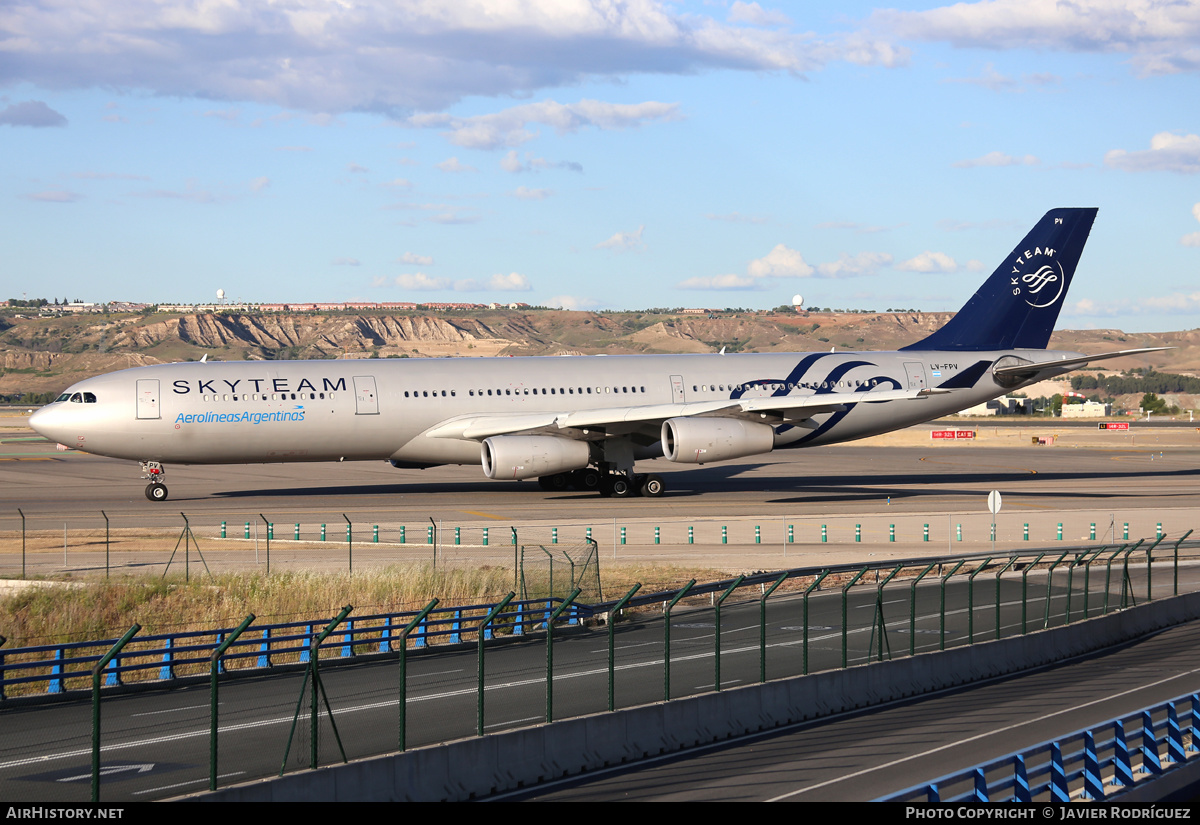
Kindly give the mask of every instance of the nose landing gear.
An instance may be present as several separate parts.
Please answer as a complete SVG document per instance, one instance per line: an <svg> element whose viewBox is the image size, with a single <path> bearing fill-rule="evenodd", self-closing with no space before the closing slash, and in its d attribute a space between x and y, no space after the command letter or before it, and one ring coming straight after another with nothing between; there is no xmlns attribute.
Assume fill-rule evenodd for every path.
<svg viewBox="0 0 1200 825"><path fill-rule="evenodd" d="M151 480L145 490L145 495L149 500L157 502L165 501L168 496L168 490L161 480L165 475L165 470L159 461L144 461L140 463L143 473L142 478Z"/></svg>

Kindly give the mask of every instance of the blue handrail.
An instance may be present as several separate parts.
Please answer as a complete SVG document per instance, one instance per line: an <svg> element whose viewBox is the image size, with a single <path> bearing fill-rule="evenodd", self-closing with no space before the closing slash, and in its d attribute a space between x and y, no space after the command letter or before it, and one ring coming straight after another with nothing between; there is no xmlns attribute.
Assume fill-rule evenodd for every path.
<svg viewBox="0 0 1200 825"><path fill-rule="evenodd" d="M46 693L63 693L71 679L89 679L92 666L115 644L115 639L58 643L0 650L0 700L6 699L13 686L44 682ZM225 628L141 636L106 668L105 687L122 685L124 673L157 670L157 681L169 682L188 674L185 666L197 664L196 673L207 672L211 655L233 628ZM313 628L328 620L306 620L253 626L254 633L244 634L223 656L223 670L236 660L248 668L270 668L277 660L307 661ZM347 624L342 638L328 638L320 648L333 657L352 657L356 648L385 653L391 651L393 628L405 626L419 610L359 616ZM459 643L465 630L471 629L491 611L495 604L487 603L434 609L411 638L419 648L439 642L450 644ZM541 624L545 599L509 603L516 611L505 616L506 623L517 636ZM573 623L594 612L586 605L573 605L569 615ZM491 627L487 629L487 638L493 638Z"/></svg>

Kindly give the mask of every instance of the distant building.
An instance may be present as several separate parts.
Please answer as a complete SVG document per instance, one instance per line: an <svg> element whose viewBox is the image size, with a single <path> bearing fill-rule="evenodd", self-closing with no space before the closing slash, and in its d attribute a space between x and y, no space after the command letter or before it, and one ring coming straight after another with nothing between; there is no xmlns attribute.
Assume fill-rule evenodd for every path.
<svg viewBox="0 0 1200 825"><path fill-rule="evenodd" d="M1022 414L1027 414L1028 399L1004 396L961 411L957 414L964 416L988 416Z"/></svg>
<svg viewBox="0 0 1200 825"><path fill-rule="evenodd" d="M1082 404L1063 404L1061 410L1061 418L1100 418L1110 416L1112 412L1112 404L1087 401Z"/></svg>

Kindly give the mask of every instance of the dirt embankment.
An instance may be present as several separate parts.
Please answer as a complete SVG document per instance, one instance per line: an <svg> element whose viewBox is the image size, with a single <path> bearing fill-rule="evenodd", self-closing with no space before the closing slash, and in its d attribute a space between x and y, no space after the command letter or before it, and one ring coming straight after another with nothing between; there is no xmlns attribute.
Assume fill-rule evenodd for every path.
<svg viewBox="0 0 1200 825"><path fill-rule="evenodd" d="M497 310L456 313L229 313L106 315L47 318L0 318L0 393L52 392L86 376L134 366L192 359L229 360L420 357L626 353L770 352L848 350L894 350L918 341L946 323L951 313L897 312L869 313L790 313L575 312L559 310L512 311ZM1073 351L1092 352L1167 345L1176 348L1149 356L1104 362L1111 371L1152 365L1158 370L1200 374L1200 330L1166 333L1131 334L1109 329L1056 332L1050 346Z"/></svg>

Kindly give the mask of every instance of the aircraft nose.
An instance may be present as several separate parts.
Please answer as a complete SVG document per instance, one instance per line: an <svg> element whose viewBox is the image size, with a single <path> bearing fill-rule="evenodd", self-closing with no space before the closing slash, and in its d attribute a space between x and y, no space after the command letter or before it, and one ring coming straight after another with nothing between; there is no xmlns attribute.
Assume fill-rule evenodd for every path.
<svg viewBox="0 0 1200 825"><path fill-rule="evenodd" d="M29 419L29 426L41 435L51 440L61 442L63 433L65 432L62 411L55 406L48 406L39 409L32 414Z"/></svg>

